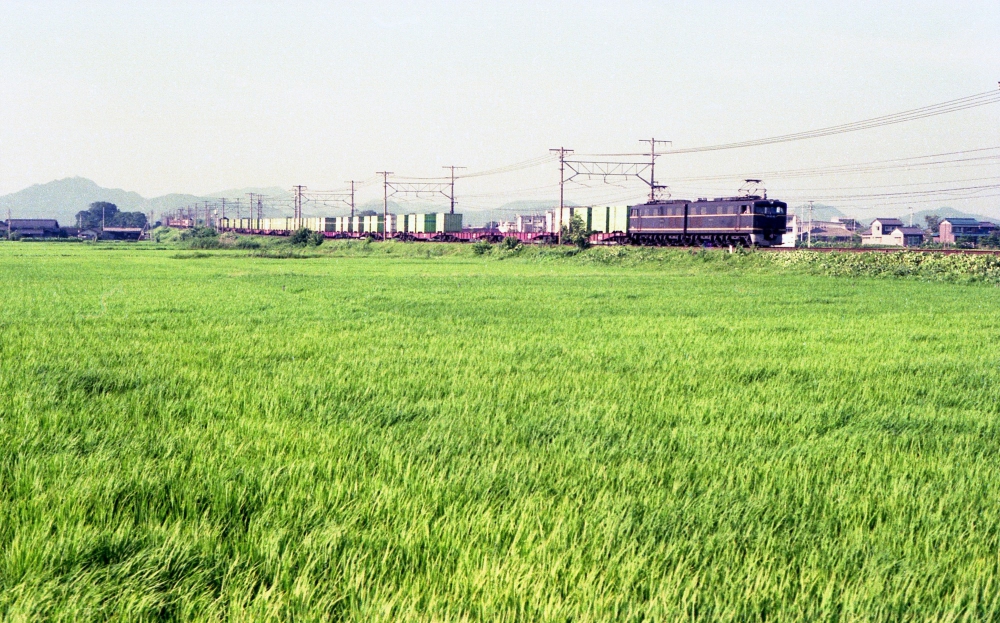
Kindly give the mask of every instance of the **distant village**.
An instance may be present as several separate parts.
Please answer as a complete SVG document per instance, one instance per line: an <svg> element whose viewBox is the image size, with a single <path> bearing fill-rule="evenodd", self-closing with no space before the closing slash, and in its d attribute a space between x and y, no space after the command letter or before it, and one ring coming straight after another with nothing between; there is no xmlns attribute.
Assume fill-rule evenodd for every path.
<svg viewBox="0 0 1000 623"><path fill-rule="evenodd" d="M78 212L73 226L63 226L55 219L36 218L8 219L2 222L2 230L1 235L11 240L22 240L43 239L47 240L76 239L93 241L100 240L112 240L135 241L148 238L151 225L150 217L141 212L120 212L116 205L108 202L94 202L85 210Z"/></svg>
<svg viewBox="0 0 1000 623"><path fill-rule="evenodd" d="M1000 228L996 223L969 218L928 216L924 227L908 224L897 218L878 217L866 228L853 218L841 218L830 221L811 220L795 214L788 217L787 230L782 246L827 246L831 244L840 245L894 247L915 247L931 245L978 246L1000 247Z"/></svg>

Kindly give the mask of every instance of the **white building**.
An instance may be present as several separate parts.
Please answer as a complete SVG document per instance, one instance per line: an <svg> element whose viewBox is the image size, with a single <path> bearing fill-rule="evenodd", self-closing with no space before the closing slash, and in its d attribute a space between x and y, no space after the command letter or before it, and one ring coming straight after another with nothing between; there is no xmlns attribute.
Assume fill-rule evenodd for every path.
<svg viewBox="0 0 1000 623"><path fill-rule="evenodd" d="M869 245L904 246L901 244L897 244L891 233L899 228L902 228L904 224L901 220L893 218L876 218L872 223L870 231L866 233L862 234L862 245Z"/></svg>

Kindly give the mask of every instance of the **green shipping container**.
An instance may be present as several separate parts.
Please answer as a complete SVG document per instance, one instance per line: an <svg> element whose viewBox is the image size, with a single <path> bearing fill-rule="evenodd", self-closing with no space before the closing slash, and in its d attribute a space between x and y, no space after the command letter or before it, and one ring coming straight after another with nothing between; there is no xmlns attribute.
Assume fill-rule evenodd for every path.
<svg viewBox="0 0 1000 623"><path fill-rule="evenodd" d="M380 216L368 216L364 217L363 229L364 233L380 233L384 231L384 221L383 216L379 215Z"/></svg>
<svg viewBox="0 0 1000 623"><path fill-rule="evenodd" d="M435 232L460 232L462 229L462 214L441 213L437 213L435 221Z"/></svg>
<svg viewBox="0 0 1000 623"><path fill-rule="evenodd" d="M431 233L435 232L437 223L435 213L431 213L429 214L414 214L414 227L413 231L416 233Z"/></svg>

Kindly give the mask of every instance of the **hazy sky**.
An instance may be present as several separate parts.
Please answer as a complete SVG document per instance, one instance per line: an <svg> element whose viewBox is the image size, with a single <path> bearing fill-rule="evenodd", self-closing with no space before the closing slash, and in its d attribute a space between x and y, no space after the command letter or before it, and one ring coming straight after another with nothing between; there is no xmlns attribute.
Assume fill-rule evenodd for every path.
<svg viewBox="0 0 1000 623"><path fill-rule="evenodd" d="M545 155L560 144L586 153L642 150L638 138L671 138L677 148L756 138L849 122L997 89L1000 78L1000 4L997 0L934 2L475 2L69 2L0 0L0 193L76 175L150 196L172 192L205 193L232 187L304 184L314 189L339 189L347 179L368 179L381 168L412 176L440 175L443 164L485 170ZM873 161L1000 145L1000 104L892 127L782 145L660 159L657 176L681 196L735 192L740 174ZM829 197L845 187L865 192L1000 183L1000 160L978 165L886 174L769 180L771 195L795 200ZM507 175L461 180L458 189L460 205L486 208L516 198L557 198L558 167L549 163ZM579 203L642 197L642 186L610 187L568 187L566 197ZM940 201L1000 215L1000 197ZM671 182L671 178L733 174L733 182ZM879 212L877 199L844 203ZM369 185L360 198L380 196L381 186Z"/></svg>

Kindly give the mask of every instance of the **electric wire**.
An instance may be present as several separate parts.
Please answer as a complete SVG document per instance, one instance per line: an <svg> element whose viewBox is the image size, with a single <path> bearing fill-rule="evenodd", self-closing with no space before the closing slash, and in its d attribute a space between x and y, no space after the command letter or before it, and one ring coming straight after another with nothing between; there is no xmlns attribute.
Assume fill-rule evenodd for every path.
<svg viewBox="0 0 1000 623"><path fill-rule="evenodd" d="M671 155L707 152L768 145L816 138L898 124L906 122L994 104L1000 102L1000 91L989 91L953 100L869 119L812 130L765 138L706 146L664 150L657 155ZM614 157L649 156L649 153L592 154L593 156Z"/></svg>

